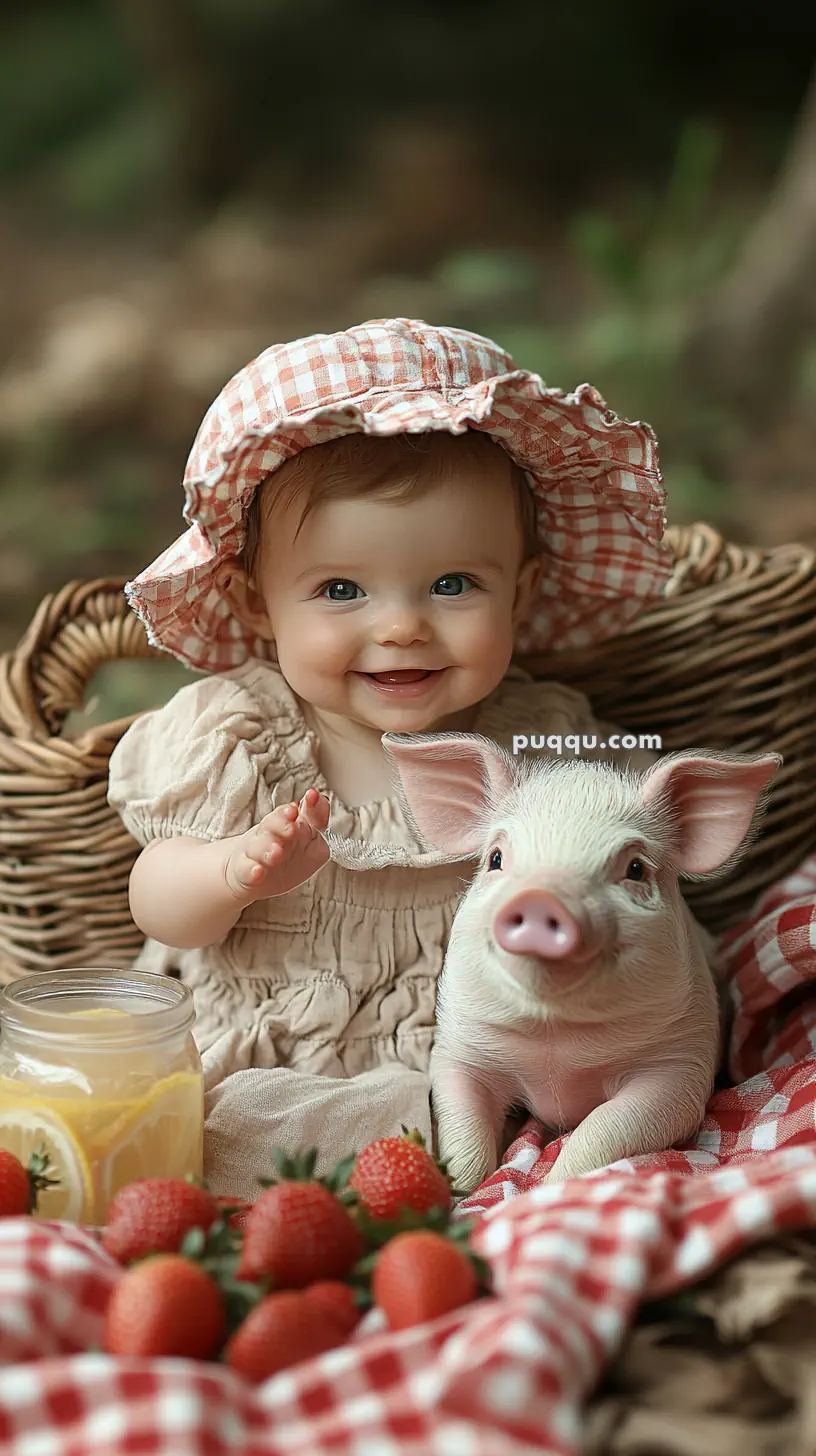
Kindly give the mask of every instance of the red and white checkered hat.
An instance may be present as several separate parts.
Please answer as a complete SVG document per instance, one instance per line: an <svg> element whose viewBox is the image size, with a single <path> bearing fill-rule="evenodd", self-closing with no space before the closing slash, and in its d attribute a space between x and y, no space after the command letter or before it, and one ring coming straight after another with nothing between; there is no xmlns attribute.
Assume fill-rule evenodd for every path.
<svg viewBox="0 0 816 1456"><path fill-rule="evenodd" d="M294 454L310 446L356 432L379 436L442 430L459 435L469 428L485 431L526 471L537 502L544 571L528 616L517 632L516 651L530 653L591 645L618 633L661 592L670 572L670 555L661 542L665 501L654 434L647 425L619 420L592 386L582 385L572 395L545 386L538 375L516 368L511 358L489 339L464 331L406 319L375 320L331 335L320 334L269 348L232 378L206 413L191 452L184 477L186 532L125 589L130 604L145 623L150 640L192 668L212 672L236 667L249 656L274 657L274 646L255 637L232 615L214 580L219 565L243 547L245 512L257 486Z"/></svg>

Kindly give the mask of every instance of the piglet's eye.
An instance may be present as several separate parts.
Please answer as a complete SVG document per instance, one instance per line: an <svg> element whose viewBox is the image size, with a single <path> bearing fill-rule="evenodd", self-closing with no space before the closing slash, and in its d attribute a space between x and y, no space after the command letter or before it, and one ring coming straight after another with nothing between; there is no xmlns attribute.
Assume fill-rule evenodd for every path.
<svg viewBox="0 0 816 1456"><path fill-rule="evenodd" d="M502 855L500 849L494 849L491 854L488 863L488 870L500 870L502 867Z"/></svg>
<svg viewBox="0 0 816 1456"><path fill-rule="evenodd" d="M643 881L646 877L647 872L644 862L638 858L634 858L628 862L625 879L636 881Z"/></svg>

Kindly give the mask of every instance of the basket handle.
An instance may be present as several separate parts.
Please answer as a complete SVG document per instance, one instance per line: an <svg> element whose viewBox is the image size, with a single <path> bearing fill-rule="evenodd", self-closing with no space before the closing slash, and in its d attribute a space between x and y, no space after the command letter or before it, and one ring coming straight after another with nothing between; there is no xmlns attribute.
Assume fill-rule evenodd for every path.
<svg viewBox="0 0 816 1456"><path fill-rule="evenodd" d="M736 545L726 540L715 528L704 522L697 522L691 525L667 527L664 533L664 542L674 557L672 572L666 591L666 598L672 598L687 594L697 588L719 584L739 575L752 576L762 569L765 553L760 549Z"/></svg>
<svg viewBox="0 0 816 1456"><path fill-rule="evenodd" d="M109 661L125 659L163 659L166 655L149 644L143 624L130 609L124 595L124 578L101 578L88 581L74 581L44 598L17 648L0 657L0 730L13 738L47 739L58 735L69 713L83 705L87 688L99 667Z"/></svg>

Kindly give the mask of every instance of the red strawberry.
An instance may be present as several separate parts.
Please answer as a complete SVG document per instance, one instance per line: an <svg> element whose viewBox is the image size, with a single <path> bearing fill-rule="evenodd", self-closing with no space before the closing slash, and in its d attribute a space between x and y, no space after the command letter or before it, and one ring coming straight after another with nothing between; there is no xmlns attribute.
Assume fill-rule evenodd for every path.
<svg viewBox="0 0 816 1456"><path fill-rule="evenodd" d="M333 1280L316 1281L304 1290L304 1297L318 1307L324 1309L343 1329L347 1336L356 1327L364 1312L357 1302L354 1291L350 1285L341 1281Z"/></svg>
<svg viewBox="0 0 816 1456"><path fill-rule="evenodd" d="M156 1178L139 1180L126 1186L116 1194L109 1207L107 1225L102 1237L103 1248L121 1263L128 1264L151 1253L177 1253L186 1233L193 1228L200 1228L207 1232L220 1215L219 1203L206 1189L180 1178Z"/></svg>
<svg viewBox="0 0 816 1456"><path fill-rule="evenodd" d="M226 1313L219 1289L206 1272L185 1258L175 1254L163 1254L148 1259L123 1273L111 1296L107 1307L103 1343L106 1352L113 1355L208 1359L216 1352L226 1330Z"/></svg>
<svg viewBox="0 0 816 1456"><path fill-rule="evenodd" d="M376 1262L372 1282L373 1301L385 1311L390 1329L397 1330L432 1320L469 1302L477 1296L479 1282L476 1269L467 1254L449 1239L438 1233L425 1229L398 1234L385 1245Z"/></svg>
<svg viewBox="0 0 816 1456"><path fill-rule="evenodd" d="M372 1219L395 1220L406 1207L419 1214L427 1214L434 1206L449 1212L452 1204L451 1188L447 1176L427 1150L420 1132L415 1130L405 1135L381 1138L366 1146L356 1158L348 1185L356 1191L360 1203Z"/></svg>
<svg viewBox="0 0 816 1456"><path fill-rule="evenodd" d="M261 1194L248 1214L243 1233L243 1247L237 1275L240 1280L254 1280L269 1277L279 1289L297 1289L322 1280L343 1279L365 1250L363 1238L346 1209L328 1188L319 1182L286 1180L272 1185Z"/></svg>
<svg viewBox="0 0 816 1456"><path fill-rule="evenodd" d="M239 1231L243 1229L252 1206L251 1203L235 1198L222 1196L217 1199L221 1217L226 1220L229 1227Z"/></svg>
<svg viewBox="0 0 816 1456"><path fill-rule="evenodd" d="M28 1173L20 1161L12 1154L0 1149L0 1216L16 1216L31 1213L31 1191Z"/></svg>
<svg viewBox="0 0 816 1456"><path fill-rule="evenodd" d="M251 1311L228 1342L224 1354L225 1363L254 1383L258 1383L285 1369L322 1353L342 1343L346 1336L345 1329L320 1304L309 1299L301 1292L283 1291L268 1295Z"/></svg>
<svg viewBox="0 0 816 1456"><path fill-rule="evenodd" d="M0 1217L12 1217L30 1214L36 1211L38 1193L47 1187L56 1186L59 1180L48 1177L49 1160L45 1150L32 1154L26 1169L13 1153L0 1149Z"/></svg>

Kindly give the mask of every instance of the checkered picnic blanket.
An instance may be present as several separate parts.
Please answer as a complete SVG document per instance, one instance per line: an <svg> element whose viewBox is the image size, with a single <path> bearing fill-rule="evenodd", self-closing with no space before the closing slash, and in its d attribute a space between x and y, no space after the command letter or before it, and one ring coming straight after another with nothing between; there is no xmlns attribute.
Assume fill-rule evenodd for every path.
<svg viewBox="0 0 816 1456"><path fill-rule="evenodd" d="M224 1366L173 1360L112 1359L96 1352L105 1301L120 1272L88 1234L66 1226L15 1218L0 1222L0 1450L7 1456L229 1456L468 1456L521 1456L532 1449L574 1454L581 1446L582 1402L617 1349L642 1300L666 1294L705 1275L751 1242L816 1223L816 856L764 896L750 922L728 938L725 949L736 1013L730 1050L730 1069L739 1084L713 1096L702 1130L680 1150L620 1162L611 1169L553 1186L541 1185L560 1144L542 1145L540 1130L531 1122L512 1146L502 1168L460 1208L481 1214L473 1243L493 1266L496 1295L427 1325L392 1334L371 1314L349 1344L252 1388Z"/></svg>

